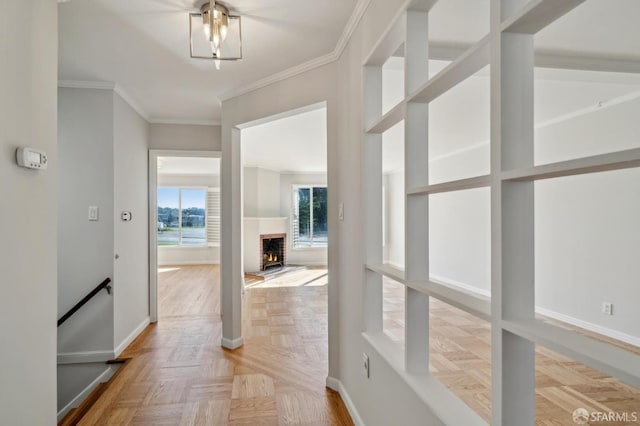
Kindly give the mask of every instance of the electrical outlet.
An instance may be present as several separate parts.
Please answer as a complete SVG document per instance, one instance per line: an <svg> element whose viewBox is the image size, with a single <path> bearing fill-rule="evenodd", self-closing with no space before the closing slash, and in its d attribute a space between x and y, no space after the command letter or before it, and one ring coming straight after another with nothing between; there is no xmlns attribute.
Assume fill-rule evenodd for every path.
<svg viewBox="0 0 640 426"><path fill-rule="evenodd" d="M371 377L370 376L370 371L369 358L367 354L365 353L363 353L363 370L366 377L367 378Z"/></svg>
<svg viewBox="0 0 640 426"><path fill-rule="evenodd" d="M613 307L612 303L607 302L603 302L602 305L602 313L608 315L613 315Z"/></svg>

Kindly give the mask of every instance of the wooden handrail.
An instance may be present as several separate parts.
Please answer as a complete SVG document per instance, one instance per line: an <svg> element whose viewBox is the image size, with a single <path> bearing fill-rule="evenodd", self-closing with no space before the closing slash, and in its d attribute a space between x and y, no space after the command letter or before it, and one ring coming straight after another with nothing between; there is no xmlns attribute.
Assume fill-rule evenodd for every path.
<svg viewBox="0 0 640 426"><path fill-rule="evenodd" d="M58 327L62 324L77 311L100 291L106 289L109 294L111 293L111 278L107 278L102 282L87 295L81 300L77 303L65 314L56 322Z"/></svg>

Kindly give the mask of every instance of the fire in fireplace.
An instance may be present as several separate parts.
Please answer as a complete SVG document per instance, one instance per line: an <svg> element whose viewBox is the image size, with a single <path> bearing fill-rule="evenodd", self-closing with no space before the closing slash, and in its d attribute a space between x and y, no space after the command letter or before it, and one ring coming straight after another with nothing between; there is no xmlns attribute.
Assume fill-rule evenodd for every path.
<svg viewBox="0 0 640 426"><path fill-rule="evenodd" d="M270 267L285 266L286 254L286 234L270 234L266 235L260 235L262 252L261 257L261 270L263 271Z"/></svg>

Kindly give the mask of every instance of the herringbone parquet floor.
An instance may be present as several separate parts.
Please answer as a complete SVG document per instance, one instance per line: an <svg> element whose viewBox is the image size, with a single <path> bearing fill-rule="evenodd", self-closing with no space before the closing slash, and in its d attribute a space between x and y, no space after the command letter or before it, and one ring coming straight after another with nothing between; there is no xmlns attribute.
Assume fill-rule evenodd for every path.
<svg viewBox="0 0 640 426"><path fill-rule="evenodd" d="M284 288L262 288L258 285L248 290L244 297L244 346L234 351L223 350L220 346L221 326L219 311L219 270L217 266L161 267L159 275L159 322L147 329L121 356L133 358L79 424L86 425L109 424L129 425L352 425L351 419L338 394L324 388L327 370L327 286L292 286Z"/></svg>
<svg viewBox="0 0 640 426"><path fill-rule="evenodd" d="M640 425L640 390L632 387L543 347L537 346L536 351L536 424L540 426L575 426L571 413L578 408L584 408L591 412L608 412L626 413L629 419L636 413L637 421L598 422L593 424L611 426ZM489 323L431 297L430 302L430 372L489 423L491 416L491 328ZM404 285L385 278L383 286L384 298L383 315L385 333L400 344L404 344ZM640 348L572 327L566 324L554 323L615 344L640 355Z"/></svg>

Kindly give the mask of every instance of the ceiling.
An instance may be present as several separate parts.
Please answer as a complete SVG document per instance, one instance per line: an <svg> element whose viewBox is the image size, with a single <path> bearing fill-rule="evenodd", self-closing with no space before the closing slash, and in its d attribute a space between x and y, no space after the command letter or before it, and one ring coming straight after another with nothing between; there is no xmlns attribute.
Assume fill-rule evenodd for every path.
<svg viewBox="0 0 640 426"><path fill-rule="evenodd" d="M228 6L242 16L244 60L237 62L223 62L221 70L216 72L213 61L189 59L188 12L195 10L204 0L74 0L59 4L59 76L61 80L114 82L136 102L152 122L217 123L220 119L220 98L250 87L255 83L322 57L330 57L338 50L351 18L362 11L369 0L228 0ZM556 54L640 61L640 26L636 23L640 12L640 2L636 0L589 0L535 36L537 50ZM444 0L437 3L430 14L430 39L442 45L468 45L488 34L489 0Z"/></svg>
<svg viewBox="0 0 640 426"><path fill-rule="evenodd" d="M189 58L188 12L198 10L204 0L73 0L59 5L59 80L115 82L140 105L151 121L164 122L212 123L220 120L220 96L229 91L240 88L333 52L356 5L357 0L229 0L225 2L233 12L242 15L243 61L223 62L221 70L217 71L213 61Z"/></svg>
<svg viewBox="0 0 640 426"><path fill-rule="evenodd" d="M326 108L322 107L314 110L297 114L244 129L241 135L243 164L247 167L257 167L280 172L305 173L326 173L327 155L327 131Z"/></svg>

